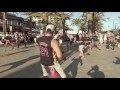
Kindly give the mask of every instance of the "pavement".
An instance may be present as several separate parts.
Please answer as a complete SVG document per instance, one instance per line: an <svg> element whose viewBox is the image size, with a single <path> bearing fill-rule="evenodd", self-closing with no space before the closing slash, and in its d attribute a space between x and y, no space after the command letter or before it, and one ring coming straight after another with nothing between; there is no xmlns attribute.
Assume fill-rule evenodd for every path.
<svg viewBox="0 0 120 90"><path fill-rule="evenodd" d="M65 48L62 49L66 52L64 54L67 58L67 60L62 63L61 64L61 65L65 72L68 78L120 78L120 69L119 71L120 65L120 50L119 48L115 48L115 50L110 49L106 49L104 45L101 46L101 50L98 50L98 49L94 47L91 52L90 55L85 54L85 58L81 59L79 59L79 51L78 51L76 46L74 44L71 48L71 50L69 51ZM39 51L39 47L35 44L34 44L27 45L27 48L24 48L24 45L21 45L19 49L17 48L15 48L12 52L10 47L7 48L7 52L5 52L3 47L0 47L0 78L40 78L42 75L42 70L40 64Z"/></svg>

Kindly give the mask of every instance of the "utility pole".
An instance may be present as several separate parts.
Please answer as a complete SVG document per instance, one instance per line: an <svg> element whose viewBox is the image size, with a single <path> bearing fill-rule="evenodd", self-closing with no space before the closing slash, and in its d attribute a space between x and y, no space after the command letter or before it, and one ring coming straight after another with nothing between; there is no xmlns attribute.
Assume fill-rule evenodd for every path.
<svg viewBox="0 0 120 90"><path fill-rule="evenodd" d="M32 17L30 17L30 33L32 33Z"/></svg>
<svg viewBox="0 0 120 90"><path fill-rule="evenodd" d="M65 19L63 19L63 34L65 34Z"/></svg>
<svg viewBox="0 0 120 90"><path fill-rule="evenodd" d="M6 33L6 12L3 12L3 32Z"/></svg>
<svg viewBox="0 0 120 90"><path fill-rule="evenodd" d="M114 30L114 19L113 21L113 32Z"/></svg>

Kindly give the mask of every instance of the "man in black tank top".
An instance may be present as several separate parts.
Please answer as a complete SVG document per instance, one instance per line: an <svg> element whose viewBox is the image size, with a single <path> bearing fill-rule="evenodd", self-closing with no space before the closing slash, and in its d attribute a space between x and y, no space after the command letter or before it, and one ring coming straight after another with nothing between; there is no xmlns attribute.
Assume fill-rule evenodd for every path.
<svg viewBox="0 0 120 90"><path fill-rule="evenodd" d="M51 68L55 70L62 78L66 78L66 76L63 70L60 65L57 61L56 56L57 54L57 56L60 60L64 60L62 53L59 47L58 41L53 39L53 31L55 31L50 28L46 29L46 31L45 36L38 38L37 41L38 44L40 49L40 59L43 72L43 76L48 76L48 74L45 68L46 65L49 69ZM55 72L51 72L54 70L50 70L50 73L53 75L51 76L58 78L55 76Z"/></svg>

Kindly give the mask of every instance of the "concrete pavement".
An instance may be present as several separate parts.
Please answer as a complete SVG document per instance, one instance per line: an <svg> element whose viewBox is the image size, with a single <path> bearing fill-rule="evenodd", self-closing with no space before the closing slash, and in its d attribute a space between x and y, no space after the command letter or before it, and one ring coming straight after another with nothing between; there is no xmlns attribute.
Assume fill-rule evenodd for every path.
<svg viewBox="0 0 120 90"><path fill-rule="evenodd" d="M61 64L66 74L69 78L120 78L120 69L119 71L120 65L120 49L118 48L117 47L114 51L110 49L106 49L104 45L102 45L101 50L96 49L98 48L93 48L92 53L91 51L90 55L85 55L85 57L82 61L78 58L79 52L77 51L75 46L73 46L71 51L68 51L64 54L67 56L67 60ZM8 52L7 52L2 51L4 50L3 47L0 47L0 78L39 78L42 76L42 72L40 64L39 53L39 47L34 44L30 44L32 45L28 45L28 48L24 48L24 45L19 47L21 48L19 49L16 48L14 51L9 51L11 48L10 46L8 49Z"/></svg>

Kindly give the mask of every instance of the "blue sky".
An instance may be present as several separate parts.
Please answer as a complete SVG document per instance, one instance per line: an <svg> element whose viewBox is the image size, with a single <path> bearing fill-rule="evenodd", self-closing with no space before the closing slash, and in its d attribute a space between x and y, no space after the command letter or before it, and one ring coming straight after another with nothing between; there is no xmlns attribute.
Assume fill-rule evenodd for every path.
<svg viewBox="0 0 120 90"><path fill-rule="evenodd" d="M117 17L120 16L120 12L108 12L106 13L105 14L105 18L106 18L110 17L109 21L108 18L105 23L105 21L103 22L104 26L103 30L108 30L113 29L113 21L114 23L114 29L116 25L116 28L120 28L120 19Z"/></svg>
<svg viewBox="0 0 120 90"><path fill-rule="evenodd" d="M105 20L107 21L103 21L104 26L103 31L109 30L113 29L113 20L114 22L114 29L116 24L116 28L120 28L120 19L118 19L118 16L120 16L120 12L107 12L106 11L105 16L104 18L108 18L109 16L110 19L109 20L107 19ZM71 28L74 30L78 30L77 26L71 25L71 20L67 20L66 22L70 27ZM73 17L72 15L72 18L75 18L80 17L81 13L80 15L80 12L76 12ZM25 18L27 16L23 15L25 16L21 15L23 16L19 15L20 16Z"/></svg>

